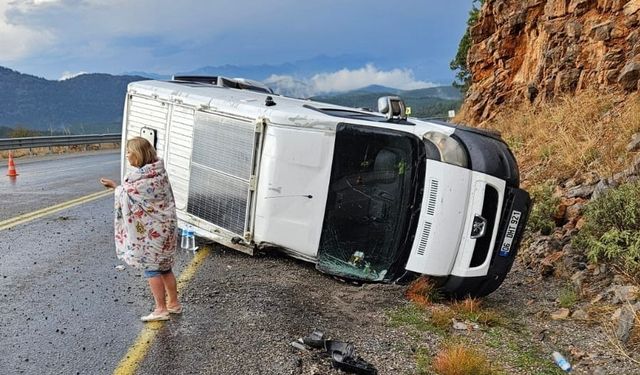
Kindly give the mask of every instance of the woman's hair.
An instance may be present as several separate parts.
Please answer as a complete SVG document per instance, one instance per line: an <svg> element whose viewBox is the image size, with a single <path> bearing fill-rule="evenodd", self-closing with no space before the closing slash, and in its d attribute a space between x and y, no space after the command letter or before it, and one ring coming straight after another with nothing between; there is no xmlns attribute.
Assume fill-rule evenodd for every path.
<svg viewBox="0 0 640 375"><path fill-rule="evenodd" d="M127 150L134 156L135 160L140 165L133 165L139 168L145 165L153 163L157 161L157 156L156 151L152 145L144 138L140 137L136 137L131 139L127 141Z"/></svg>

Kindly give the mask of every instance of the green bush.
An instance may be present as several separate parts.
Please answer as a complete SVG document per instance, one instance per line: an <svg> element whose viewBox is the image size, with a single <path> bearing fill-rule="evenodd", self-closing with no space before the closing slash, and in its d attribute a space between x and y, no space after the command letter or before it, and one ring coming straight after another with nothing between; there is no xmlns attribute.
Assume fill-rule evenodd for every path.
<svg viewBox="0 0 640 375"><path fill-rule="evenodd" d="M549 234L556 226L553 216L560 201L558 197L553 197L554 187L551 183L545 183L545 184L534 186L530 191L531 197L533 201L533 206L529 215L527 225L527 229L531 232L535 232L539 231L543 234Z"/></svg>
<svg viewBox="0 0 640 375"><path fill-rule="evenodd" d="M597 262L603 260L609 261L621 267L628 272L634 272L640 270L640 182L635 182L622 185L615 189L610 189L598 198L589 202L584 213L585 224L573 240L573 246L584 249L591 262Z"/></svg>
<svg viewBox="0 0 640 375"><path fill-rule="evenodd" d="M578 300L578 294L572 285L568 285L561 289L557 299L560 306L564 308L571 308L575 306Z"/></svg>

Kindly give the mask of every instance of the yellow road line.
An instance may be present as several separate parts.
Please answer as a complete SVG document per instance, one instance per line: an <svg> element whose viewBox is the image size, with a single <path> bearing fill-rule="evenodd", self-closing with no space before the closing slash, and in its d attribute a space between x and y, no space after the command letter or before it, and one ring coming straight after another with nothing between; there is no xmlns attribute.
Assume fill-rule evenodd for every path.
<svg viewBox="0 0 640 375"><path fill-rule="evenodd" d="M113 190L107 190L94 193L68 201L48 207L22 215L2 221L0 221L0 230L3 230L11 228L17 225L25 223L60 211L69 208L85 203L113 194Z"/></svg>
<svg viewBox="0 0 640 375"><path fill-rule="evenodd" d="M128 375L135 374L138 367L144 358L155 338L157 331L164 326L164 321L146 323L132 346L121 360L117 368L114 370L113 375ZM198 251L188 266L181 273L177 280L177 284L178 294L184 288L193 277L210 251L210 248L207 246Z"/></svg>

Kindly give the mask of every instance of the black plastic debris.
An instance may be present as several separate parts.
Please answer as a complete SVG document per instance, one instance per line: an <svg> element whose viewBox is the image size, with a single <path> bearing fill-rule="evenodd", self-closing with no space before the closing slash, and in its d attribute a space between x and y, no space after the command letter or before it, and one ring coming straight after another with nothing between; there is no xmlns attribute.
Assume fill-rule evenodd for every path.
<svg viewBox="0 0 640 375"><path fill-rule="evenodd" d="M317 330L312 332L309 336L303 338L303 343L313 348L320 349L324 348L325 342L324 336L323 332Z"/></svg>
<svg viewBox="0 0 640 375"><path fill-rule="evenodd" d="M355 348L353 344L336 340L324 339L324 334L320 331L313 331L309 336L302 338L302 342L306 345L312 348L320 349L324 348L331 358L332 366L343 371L361 375L377 375L378 371L374 366L364 360L360 357L355 355Z"/></svg>
<svg viewBox="0 0 640 375"><path fill-rule="evenodd" d="M332 364L334 368L340 369L347 372L350 372L361 375L377 375L378 373L376 368L372 365L365 361L359 357L355 357L343 356L338 352L334 352L332 355Z"/></svg>

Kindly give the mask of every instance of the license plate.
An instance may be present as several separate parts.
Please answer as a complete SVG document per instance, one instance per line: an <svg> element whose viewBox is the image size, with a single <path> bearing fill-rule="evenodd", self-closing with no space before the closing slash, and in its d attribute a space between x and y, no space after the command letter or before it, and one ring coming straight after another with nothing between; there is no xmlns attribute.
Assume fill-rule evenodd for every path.
<svg viewBox="0 0 640 375"><path fill-rule="evenodd" d="M504 239L504 240L500 248L499 255L505 257L509 255L511 248L521 216L521 212L514 210L511 215Z"/></svg>

